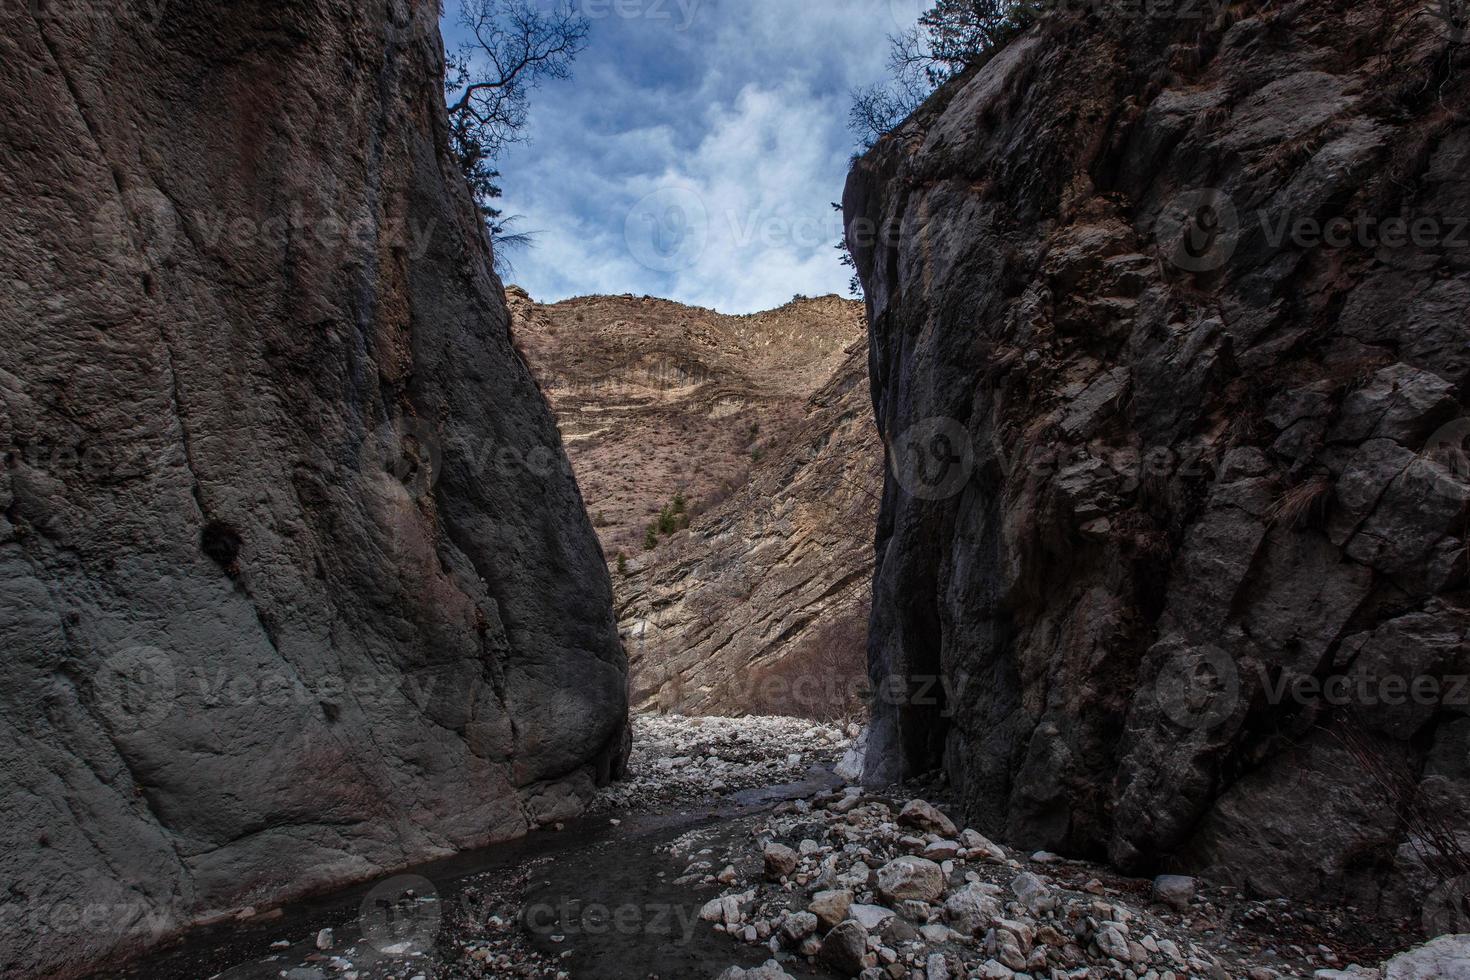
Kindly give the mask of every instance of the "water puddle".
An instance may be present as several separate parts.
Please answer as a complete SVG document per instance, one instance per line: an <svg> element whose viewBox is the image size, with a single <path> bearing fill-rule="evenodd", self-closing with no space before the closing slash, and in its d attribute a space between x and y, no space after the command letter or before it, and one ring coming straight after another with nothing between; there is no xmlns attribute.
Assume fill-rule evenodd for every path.
<svg viewBox="0 0 1470 980"><path fill-rule="evenodd" d="M166 980L279 980L328 980L332 978L444 978L519 975L466 955L482 945L476 932L490 914L512 922L524 910L521 926L510 929L550 972L563 969L578 978L713 977L729 964L759 965L762 951L731 940L697 918L701 907L718 889L696 884L676 885L658 849L693 829L712 828L769 810L784 801L807 798L842 785L830 771L814 766L803 781L742 791L673 811L620 815L617 826L605 815L568 821L560 831L546 831L409 869L401 874L294 903L264 916L197 928L172 945L104 976ZM317 948L320 931L331 930L330 944Z"/></svg>

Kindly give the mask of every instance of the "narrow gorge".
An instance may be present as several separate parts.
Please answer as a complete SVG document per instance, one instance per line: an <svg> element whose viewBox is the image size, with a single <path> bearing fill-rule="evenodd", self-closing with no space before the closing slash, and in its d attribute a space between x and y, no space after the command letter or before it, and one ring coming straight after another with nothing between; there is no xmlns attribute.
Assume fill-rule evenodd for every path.
<svg viewBox="0 0 1470 980"><path fill-rule="evenodd" d="M618 0L126 0L0 1L0 943L0 977L21 980L806 980L1459 980L1470 977L1470 17L1461 0L1270 0L1074 4L1003 0Z"/></svg>

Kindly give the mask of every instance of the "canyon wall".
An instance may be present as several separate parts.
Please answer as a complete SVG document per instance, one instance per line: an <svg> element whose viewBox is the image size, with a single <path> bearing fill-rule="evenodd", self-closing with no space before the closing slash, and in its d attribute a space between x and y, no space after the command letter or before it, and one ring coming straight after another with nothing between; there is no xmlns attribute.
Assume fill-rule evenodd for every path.
<svg viewBox="0 0 1470 980"><path fill-rule="evenodd" d="M617 635L606 568L544 399L511 343L502 291L470 195L447 152L437 3L407 0L194 5L146 1L121 5L19 3L0 8L0 331L0 637L0 869L0 973L65 975L154 943L189 924L511 836L575 812L597 783L618 775L627 751L626 664Z"/></svg>
<svg viewBox="0 0 1470 980"><path fill-rule="evenodd" d="M605 551L612 562L616 610L630 660L630 697L638 709L705 714L779 713L834 718L860 709L881 450L869 409L863 305L834 296L798 297L778 309L735 317L651 297L589 296L543 306L512 286L513 335L552 404Z"/></svg>
<svg viewBox="0 0 1470 980"><path fill-rule="evenodd" d="M890 458L878 536L869 670L883 691L868 750L871 781L945 767L975 825L1018 845L1107 858L1132 871L1193 870L1268 894L1309 895L1393 910L1464 899L1470 781L1470 711L1466 552L1470 474L1463 448L1470 361L1470 62L1463 32L1433 4L1304 2L1236 5L1218 14L1053 17L946 87L854 165L845 193L847 233L865 288L871 323L873 400Z"/></svg>

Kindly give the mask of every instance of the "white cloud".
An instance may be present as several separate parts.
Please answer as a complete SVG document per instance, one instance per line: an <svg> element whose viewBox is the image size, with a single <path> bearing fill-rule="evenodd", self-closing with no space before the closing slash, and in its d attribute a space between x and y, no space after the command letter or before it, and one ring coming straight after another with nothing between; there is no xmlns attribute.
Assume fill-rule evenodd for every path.
<svg viewBox="0 0 1470 980"><path fill-rule="evenodd" d="M531 144L514 148L502 162L507 210L524 216L521 227L538 233L536 247L512 257L516 280L543 302L589 293L647 293L730 312L747 312L779 306L797 293L845 292L849 273L838 261L839 219L829 203L840 198L853 141L846 128L849 90L882 77L887 36L904 16L916 16L923 0L703 0L693 7L662 0L672 19L643 21L609 16L594 20L592 45L577 62L573 80L548 86L533 96Z"/></svg>

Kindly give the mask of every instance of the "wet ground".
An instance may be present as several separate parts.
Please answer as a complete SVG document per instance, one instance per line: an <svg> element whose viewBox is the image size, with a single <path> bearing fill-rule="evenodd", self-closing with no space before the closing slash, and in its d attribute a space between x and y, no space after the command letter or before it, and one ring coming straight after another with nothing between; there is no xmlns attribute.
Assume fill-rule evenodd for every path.
<svg viewBox="0 0 1470 980"><path fill-rule="evenodd" d="M825 766L814 765L802 781L740 791L702 805L635 815L589 817L513 841L414 868L393 877L291 905L269 915L197 929L179 943L105 976L165 980L279 980L466 978L507 976L629 978L710 978L731 965L757 966L770 955L731 941L697 916L703 903L719 892L719 887L674 882L659 851L692 830L730 825L733 838L744 836L743 818L770 811L781 802L809 797L841 784Z"/></svg>
<svg viewBox="0 0 1470 980"><path fill-rule="evenodd" d="M604 790L585 817L531 835L239 921L204 928L128 967L98 975L153 980L473 980L522 977L579 980L712 980L730 966L757 967L775 954L791 977L829 976L812 965L818 937L785 934L815 893L862 866L855 897L873 913L871 869L933 845L954 856L940 867L950 894L972 882L1007 901L1023 876L1038 875L1052 909L1043 915L1012 901L994 925L1022 932L1057 927L1044 944L1068 976L1129 977L1146 974L1166 942L1183 956L1171 961L1175 976L1209 976L1217 980L1284 980L1351 963L1375 964L1417 940L1412 924L1379 921L1355 910L1248 898L1235 890L1202 882L1187 908L1172 909L1151 898L1152 881L1127 878L1095 864L1002 848L965 828L963 846L903 824L902 808L921 800L950 803L943 779L893 788L893 794L845 790L833 769L851 738L847 730L784 719L679 719L640 719L630 779ZM951 918L936 904L903 911L910 927L881 933L874 948L892 977L935 976L955 977L988 975L998 950L944 926ZM1091 917L1132 926L1134 969L1107 959ZM773 840L800 850L799 867L776 884L765 875L762 847ZM729 930L703 918L723 919L734 908Z"/></svg>

